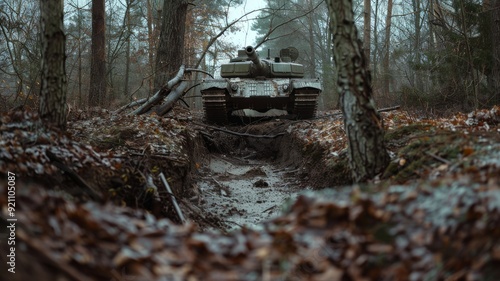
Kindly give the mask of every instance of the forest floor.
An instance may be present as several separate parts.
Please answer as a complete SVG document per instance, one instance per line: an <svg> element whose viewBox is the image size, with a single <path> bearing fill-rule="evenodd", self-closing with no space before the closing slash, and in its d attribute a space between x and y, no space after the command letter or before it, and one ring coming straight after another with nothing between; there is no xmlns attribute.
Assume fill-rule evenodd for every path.
<svg viewBox="0 0 500 281"><path fill-rule="evenodd" d="M350 180L343 121L339 112L321 112L318 119L301 121L276 120L222 128L203 124L201 114L176 107L167 118L118 116L102 110L72 112L67 133L42 128L35 113L17 111L2 115L0 123L0 170L3 179L0 183L1 230L0 239L2 280L27 280L34 276L42 280L500 280L500 107L468 113L459 113L446 118L425 119L415 113L401 110L382 113L386 129L386 144L393 160L385 172L369 183L353 184ZM164 174L187 222L183 224L159 175ZM14 233L9 228L9 216L16 219ZM8 183L8 172L15 173L15 183ZM6 241L13 235L15 239L14 247ZM15 185L15 198L7 189ZM15 253L14 264L7 253ZM16 273L6 271L14 265Z"/></svg>

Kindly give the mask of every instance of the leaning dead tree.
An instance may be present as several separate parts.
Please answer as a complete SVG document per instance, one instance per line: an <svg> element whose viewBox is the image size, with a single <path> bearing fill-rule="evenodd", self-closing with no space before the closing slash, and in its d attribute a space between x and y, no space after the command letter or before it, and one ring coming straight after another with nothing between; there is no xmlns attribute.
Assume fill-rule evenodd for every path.
<svg viewBox="0 0 500 281"><path fill-rule="evenodd" d="M190 80L184 79L185 75L189 74L192 72L201 72L210 76L213 78L212 75L202 70L188 68L187 70L184 65L182 65L175 76L161 87L153 96L132 102L122 107L115 112L120 113L129 108L140 106L128 114L131 115L140 115L154 111L158 116L162 116L168 113L181 98L187 93Z"/></svg>

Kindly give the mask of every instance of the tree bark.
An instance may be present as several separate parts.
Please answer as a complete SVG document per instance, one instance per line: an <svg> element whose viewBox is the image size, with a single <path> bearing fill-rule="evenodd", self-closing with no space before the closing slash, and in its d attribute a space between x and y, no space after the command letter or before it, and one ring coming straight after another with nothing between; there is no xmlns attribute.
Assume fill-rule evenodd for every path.
<svg viewBox="0 0 500 281"><path fill-rule="evenodd" d="M141 106L132 112L131 115L140 115L150 111L152 107L159 103L171 92L173 88L181 82L183 76L185 71L185 68L182 64L175 77L166 83L150 98Z"/></svg>
<svg viewBox="0 0 500 281"><path fill-rule="evenodd" d="M383 62L383 90L385 95L388 95L390 92L390 70L389 66L390 58L390 44L391 28L392 18L393 0L388 0L387 9L386 21L385 34L385 48Z"/></svg>
<svg viewBox="0 0 500 281"><path fill-rule="evenodd" d="M156 49L155 38L156 38L155 34L157 29L155 25L155 21L153 15L151 0L147 0L147 17L148 39L148 66L149 64L150 73L154 73L154 50ZM148 81L149 91L152 92L154 88L153 87L153 79L148 78Z"/></svg>
<svg viewBox="0 0 500 281"><path fill-rule="evenodd" d="M311 78L315 78L317 77L316 70L316 48L315 44L317 40L315 40L313 29L313 17L316 16L312 13L307 15L308 25L310 55L310 61L311 65L310 70L310 76ZM312 0L308 0L308 7L309 11L314 9L313 2Z"/></svg>
<svg viewBox="0 0 500 281"><path fill-rule="evenodd" d="M106 94L106 63L105 59L106 55L105 48L105 0L92 0L92 32L91 55L91 66L90 83L89 102L89 106L96 106L103 105Z"/></svg>
<svg viewBox="0 0 500 281"><path fill-rule="evenodd" d="M124 96L129 97L129 93L130 61L131 42L130 38L132 34L131 21L131 12L130 14L131 6L132 4L130 0L127 0L126 3L125 19L127 32L126 39L126 45L125 56L126 56L125 75Z"/></svg>
<svg viewBox="0 0 500 281"><path fill-rule="evenodd" d="M189 3L185 0L164 0L162 23L160 36L157 53L155 69L154 92L158 92L161 88L177 71L183 63L184 51L184 43L185 25L187 9Z"/></svg>
<svg viewBox="0 0 500 281"><path fill-rule="evenodd" d="M39 111L41 117L46 124L55 125L61 129L65 129L66 123L66 103L67 81L65 66L65 39L63 18L64 10L62 0L41 0L40 3L42 34L42 72Z"/></svg>
<svg viewBox="0 0 500 281"><path fill-rule="evenodd" d="M345 128L348 139L349 162L352 172L353 180L357 182L365 181L372 178L379 173L383 171L389 162L389 157L384 144L384 133L382 120L375 107L372 95L371 79L365 55L358 37L358 33L355 24L351 0L327 0L330 17L330 28L334 37L334 57L338 71L338 83L341 107L344 116Z"/></svg>
<svg viewBox="0 0 500 281"><path fill-rule="evenodd" d="M490 22L491 22L492 58L492 70L490 75L489 84L490 91L492 99L492 105L500 105L500 0L491 0L491 7L490 12L491 18Z"/></svg>
<svg viewBox="0 0 500 281"><path fill-rule="evenodd" d="M421 68L421 62L422 62L420 50L421 50L421 0L412 0L412 4L414 11L414 20L415 38L413 44L413 50L415 53L414 59L414 63L417 67L417 69ZM424 91L422 76L417 70L414 70L414 81L416 89L420 92Z"/></svg>
<svg viewBox="0 0 500 281"><path fill-rule="evenodd" d="M370 56L371 34L371 0L364 0L364 34L363 44L364 54L366 62L367 67L369 67L370 63ZM340 0L335 0L338 1L342 1ZM358 38L355 39L358 40ZM352 2L351 5L352 7Z"/></svg>

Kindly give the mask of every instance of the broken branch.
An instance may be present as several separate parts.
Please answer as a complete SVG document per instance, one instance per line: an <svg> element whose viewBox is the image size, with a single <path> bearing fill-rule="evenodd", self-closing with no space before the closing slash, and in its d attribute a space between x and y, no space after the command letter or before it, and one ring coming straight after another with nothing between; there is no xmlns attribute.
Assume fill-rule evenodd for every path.
<svg viewBox="0 0 500 281"><path fill-rule="evenodd" d="M167 95L165 103L160 106L156 109L156 112L158 116L162 116L169 112L172 108L177 100L182 97L188 85L188 81L182 81L176 89L172 90L168 96Z"/></svg>
<svg viewBox="0 0 500 281"><path fill-rule="evenodd" d="M169 81L146 102L141 106L131 113L129 114L132 115L139 115L143 114L147 112L155 105L163 100L172 90L174 86L178 84L181 80L184 74L185 70L185 66L183 65L182 65L179 70L175 77Z"/></svg>
<svg viewBox="0 0 500 281"><path fill-rule="evenodd" d="M181 224L184 224L185 223L185 219L180 208L174 195L163 173L160 173L160 178L162 182L167 190L168 195L170 196L170 200L173 205L176 212L181 222Z"/></svg>
<svg viewBox="0 0 500 281"><path fill-rule="evenodd" d="M72 170L59 159L55 154L48 150L47 149L46 154L47 156L51 162L51 164L58 168L65 173L79 186L80 186L85 193L94 200L101 200L102 196L97 192L88 184L75 172Z"/></svg>
<svg viewBox="0 0 500 281"><path fill-rule="evenodd" d="M245 137L262 138L271 138L269 139L277 138L277 137L285 135L285 133L280 133L273 135L257 135L245 133L240 133L217 127L199 123L197 122L192 122L197 125L202 126L215 130L219 131L233 135Z"/></svg>

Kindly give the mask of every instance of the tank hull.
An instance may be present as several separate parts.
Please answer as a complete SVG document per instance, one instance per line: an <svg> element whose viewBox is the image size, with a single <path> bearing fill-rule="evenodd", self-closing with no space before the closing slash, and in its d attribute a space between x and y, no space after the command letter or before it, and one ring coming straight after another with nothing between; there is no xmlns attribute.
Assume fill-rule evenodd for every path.
<svg viewBox="0 0 500 281"><path fill-rule="evenodd" d="M302 119L314 118L316 112L318 95L321 93L321 82L317 79L273 78L262 78L258 79L248 78L227 78L223 79L206 80L201 86L201 93L203 100L206 121L212 123L224 124L229 122L231 116L248 116L249 112L252 112L250 117L289 115L293 118Z"/></svg>

